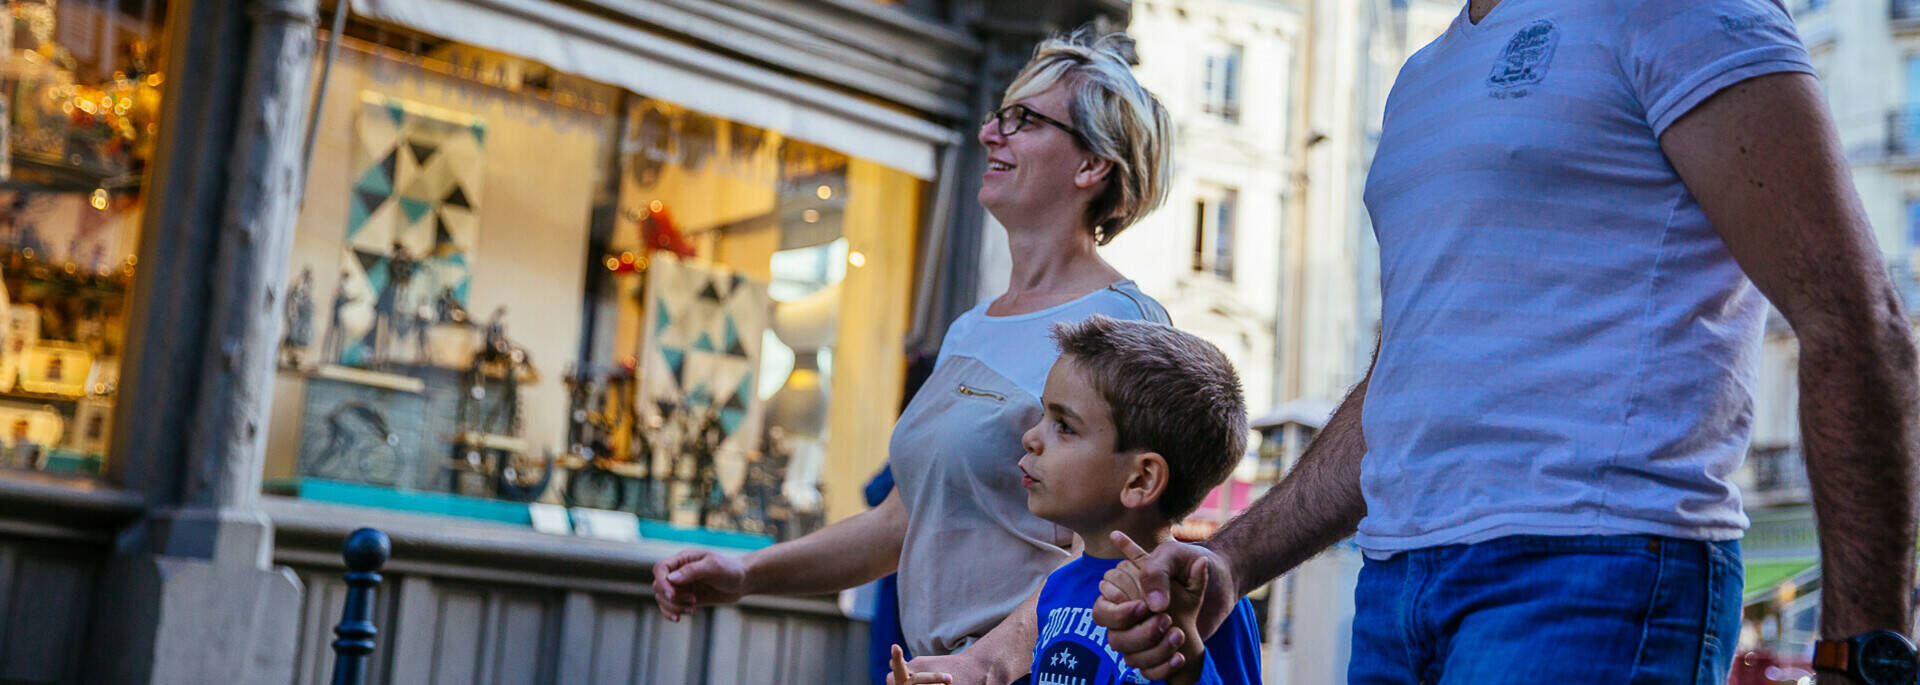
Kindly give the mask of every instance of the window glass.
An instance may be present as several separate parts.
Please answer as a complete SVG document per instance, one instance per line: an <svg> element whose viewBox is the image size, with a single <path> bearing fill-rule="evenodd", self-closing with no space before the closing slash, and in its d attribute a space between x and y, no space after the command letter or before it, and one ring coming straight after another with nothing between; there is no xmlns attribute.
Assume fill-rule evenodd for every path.
<svg viewBox="0 0 1920 685"><path fill-rule="evenodd" d="M0 15L0 285L0 466L4 468L89 475L101 473L107 458L124 341L128 293L136 268L147 168L152 165L164 82L162 26L168 4L163 0L100 3L15 0Z"/></svg>
<svg viewBox="0 0 1920 685"><path fill-rule="evenodd" d="M860 481L834 482L836 454L884 453L885 423L864 406L834 406L832 392L898 386L900 348L911 292L921 182L901 172L767 130L564 74L508 55L379 26L355 25L333 65L292 263L297 319L277 385L267 478L269 490L298 496L531 524L530 503L575 507L575 533L602 535L606 519L625 532L671 536L687 530L729 531L714 541L752 544L802 534L824 521L827 491L858 492ZM835 372L835 353L850 345L878 363Z"/></svg>

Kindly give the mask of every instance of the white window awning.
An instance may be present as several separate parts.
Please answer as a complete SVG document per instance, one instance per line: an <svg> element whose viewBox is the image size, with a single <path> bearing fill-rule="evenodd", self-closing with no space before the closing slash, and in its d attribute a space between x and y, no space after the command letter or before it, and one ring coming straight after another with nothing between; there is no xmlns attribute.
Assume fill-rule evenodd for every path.
<svg viewBox="0 0 1920 685"><path fill-rule="evenodd" d="M961 142L961 135L947 128L852 96L544 0L353 0L351 7L358 14L425 33L541 62L555 69L610 84L725 119L764 128L903 171L926 181L936 178L938 146Z"/></svg>

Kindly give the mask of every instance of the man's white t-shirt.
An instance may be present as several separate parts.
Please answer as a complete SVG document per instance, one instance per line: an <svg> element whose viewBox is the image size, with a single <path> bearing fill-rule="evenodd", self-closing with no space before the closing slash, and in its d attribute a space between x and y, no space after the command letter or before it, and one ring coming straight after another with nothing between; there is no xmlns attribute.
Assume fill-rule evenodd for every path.
<svg viewBox="0 0 1920 685"><path fill-rule="evenodd" d="M1788 12L1775 0L1503 0L1476 26L1465 15L1405 64L1391 92L1365 196L1380 247L1383 315L1381 349L1365 400L1362 486L1368 509L1357 540L1368 552L1381 553L1515 535L1651 534L1703 540L1737 539L1747 522L1730 477L1749 447L1755 369L1766 306L1661 150L1659 136L1699 103L1737 82L1773 72L1813 72Z"/></svg>

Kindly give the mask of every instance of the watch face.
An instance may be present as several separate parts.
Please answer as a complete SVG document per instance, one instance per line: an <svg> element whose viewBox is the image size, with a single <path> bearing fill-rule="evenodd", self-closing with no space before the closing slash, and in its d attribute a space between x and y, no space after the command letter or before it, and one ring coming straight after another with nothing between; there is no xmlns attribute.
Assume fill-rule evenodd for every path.
<svg viewBox="0 0 1920 685"><path fill-rule="evenodd" d="M1870 638L1860 643L1859 652L1858 671L1870 685L1910 685L1916 681L1916 675L1920 673L1920 664L1916 663L1915 649L1895 634L1882 634Z"/></svg>

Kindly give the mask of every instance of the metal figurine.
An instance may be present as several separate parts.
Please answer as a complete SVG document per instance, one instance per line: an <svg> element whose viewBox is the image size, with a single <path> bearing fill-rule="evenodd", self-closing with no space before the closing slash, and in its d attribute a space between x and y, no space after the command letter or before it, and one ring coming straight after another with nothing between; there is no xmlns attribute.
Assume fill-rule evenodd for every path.
<svg viewBox="0 0 1920 685"><path fill-rule="evenodd" d="M311 265L304 267L299 278L288 291L285 315L286 332L281 345L280 361L282 365L296 368L301 365L307 347L312 343L314 304L312 296L313 282Z"/></svg>
<svg viewBox="0 0 1920 685"><path fill-rule="evenodd" d="M374 345L371 356L376 362L386 362L395 345L406 332L404 328L410 326L413 316L404 310L409 284L418 264L402 243L396 241L386 263L388 278L386 287L381 290L375 303L375 326Z"/></svg>
<svg viewBox="0 0 1920 685"><path fill-rule="evenodd" d="M347 284L350 277L349 272L342 269L332 304L329 329L323 339L321 347L321 358L327 363L338 363L341 359L345 334L342 327L342 314L346 307L360 300L347 291Z"/></svg>

